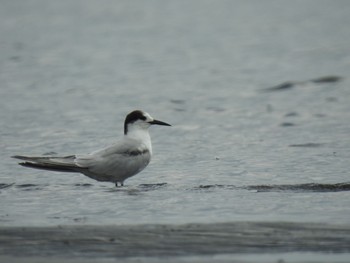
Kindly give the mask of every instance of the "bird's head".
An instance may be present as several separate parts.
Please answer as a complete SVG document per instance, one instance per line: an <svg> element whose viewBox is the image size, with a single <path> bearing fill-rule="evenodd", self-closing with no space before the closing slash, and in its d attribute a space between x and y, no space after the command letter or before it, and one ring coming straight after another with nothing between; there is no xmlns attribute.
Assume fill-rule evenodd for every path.
<svg viewBox="0 0 350 263"><path fill-rule="evenodd" d="M147 113L140 110L136 110L134 111L133 111L127 115L124 124L124 134L126 135L132 129L144 130L148 129L151 125L156 125L171 126L170 124L157 120L156 120Z"/></svg>

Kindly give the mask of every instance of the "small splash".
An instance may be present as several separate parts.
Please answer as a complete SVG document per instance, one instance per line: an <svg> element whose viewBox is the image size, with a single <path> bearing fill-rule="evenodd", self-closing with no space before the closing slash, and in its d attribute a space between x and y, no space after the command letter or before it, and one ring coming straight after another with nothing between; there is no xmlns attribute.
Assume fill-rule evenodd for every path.
<svg viewBox="0 0 350 263"><path fill-rule="evenodd" d="M295 117L299 115L297 112L290 112L284 115L286 117Z"/></svg>
<svg viewBox="0 0 350 263"><path fill-rule="evenodd" d="M239 187L232 185L225 185L219 184L216 184L212 185L201 185L197 187L192 188L195 190L208 189L230 189L237 190L242 188L240 187Z"/></svg>
<svg viewBox="0 0 350 263"><path fill-rule="evenodd" d="M321 118L327 117L327 115L325 114L320 113L316 113L315 115L314 113L314 117Z"/></svg>
<svg viewBox="0 0 350 263"><path fill-rule="evenodd" d="M123 193L125 193L129 195L140 195L144 193L145 192L156 190L161 188L167 185L167 183L157 183L153 184L141 184L137 186L130 185L124 185L124 186L108 188L107 191L108 192Z"/></svg>
<svg viewBox="0 0 350 263"><path fill-rule="evenodd" d="M292 144L288 146L291 147L302 147L315 148L320 147L324 145L324 143L305 143L303 144Z"/></svg>
<svg viewBox="0 0 350 263"><path fill-rule="evenodd" d="M143 190L145 191L154 190L161 188L167 185L167 183L156 183L154 184L140 184L138 187Z"/></svg>
<svg viewBox="0 0 350 263"><path fill-rule="evenodd" d="M181 105L185 104L187 102L185 100L179 99L171 99L170 102L174 104Z"/></svg>
<svg viewBox="0 0 350 263"><path fill-rule="evenodd" d="M20 62L22 58L21 57L21 56L14 55L14 56L9 57L9 60L16 62Z"/></svg>
<svg viewBox="0 0 350 263"><path fill-rule="evenodd" d="M223 185L219 184L209 185L201 185L197 187L191 188L194 190L223 189L230 190L253 190L257 192L331 192L350 191L350 183L325 184L307 183L309 184L281 185L253 185L245 186Z"/></svg>
<svg viewBox="0 0 350 263"><path fill-rule="evenodd" d="M243 187L249 190L255 190L258 192L276 192L274 191L283 192L331 192L350 191L350 183L327 184L326 184L307 183L309 184L284 185L260 185Z"/></svg>
<svg viewBox="0 0 350 263"><path fill-rule="evenodd" d="M14 185L15 183L8 184L2 183L0 183L0 189L5 189L10 187Z"/></svg>
<svg viewBox="0 0 350 263"><path fill-rule="evenodd" d="M87 221L87 217L76 217L78 218L73 218L73 221L77 223L85 223Z"/></svg>
<svg viewBox="0 0 350 263"><path fill-rule="evenodd" d="M26 188L35 187L38 185L34 184L19 184L21 185L16 185L17 188Z"/></svg>
<svg viewBox="0 0 350 263"><path fill-rule="evenodd" d="M187 111L185 109L181 108L174 108L174 110L178 112L182 112Z"/></svg>
<svg viewBox="0 0 350 263"><path fill-rule="evenodd" d="M15 185L17 189L18 188L19 188L25 191L41 190L46 186L47 186L49 185L44 185L28 184L22 184L18 185Z"/></svg>
<svg viewBox="0 0 350 263"><path fill-rule="evenodd" d="M73 186L80 187L91 187L94 185L92 184L87 183L81 184L83 183L78 183Z"/></svg>
<svg viewBox="0 0 350 263"><path fill-rule="evenodd" d="M206 107L206 110L213 112L217 112L218 113L226 111L225 110L225 109L221 107L209 106L211 107Z"/></svg>
<svg viewBox="0 0 350 263"><path fill-rule="evenodd" d="M338 98L336 97L327 97L326 100L328 102L337 102L338 100Z"/></svg>
<svg viewBox="0 0 350 263"><path fill-rule="evenodd" d="M49 152L47 152L43 153L43 156L50 156L57 155L57 152L51 151Z"/></svg>
<svg viewBox="0 0 350 263"><path fill-rule="evenodd" d="M294 87L299 83L297 82L288 81L283 83L282 83L278 85L263 89L265 90L263 91L282 91L290 89Z"/></svg>
<svg viewBox="0 0 350 263"><path fill-rule="evenodd" d="M327 83L331 83L338 82L342 80L342 77L333 75L333 76L331 75L329 76L320 77L315 79L310 80L310 81L318 84Z"/></svg>
<svg viewBox="0 0 350 263"><path fill-rule="evenodd" d="M295 126L295 124L291 122L284 122L279 125L282 127L290 127Z"/></svg>
<svg viewBox="0 0 350 263"><path fill-rule="evenodd" d="M335 83L341 81L343 78L339 76L331 75L329 76L325 76L309 80L299 81L287 81L282 83L275 86L270 87L262 89L262 91L269 92L278 91L282 91L289 90L297 86L299 86L305 84L312 83L316 84Z"/></svg>

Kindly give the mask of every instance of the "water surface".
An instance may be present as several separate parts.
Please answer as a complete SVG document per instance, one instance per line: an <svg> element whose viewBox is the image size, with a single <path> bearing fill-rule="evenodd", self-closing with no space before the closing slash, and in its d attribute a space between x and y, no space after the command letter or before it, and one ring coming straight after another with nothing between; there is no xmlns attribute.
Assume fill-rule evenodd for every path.
<svg viewBox="0 0 350 263"><path fill-rule="evenodd" d="M0 84L1 163L0 182L0 226L33 226L168 223L174 224L195 222L210 223L241 221L281 221L349 224L350 92L350 10L349 1L178 1L4 1L0 10ZM22 168L9 156L17 154L39 155L85 153L104 147L122 135L124 116L133 109L144 109L156 118L171 123L173 127L151 127L154 155L151 164L141 173L126 181L126 187L116 189L113 184L100 183L78 174L55 173Z"/></svg>

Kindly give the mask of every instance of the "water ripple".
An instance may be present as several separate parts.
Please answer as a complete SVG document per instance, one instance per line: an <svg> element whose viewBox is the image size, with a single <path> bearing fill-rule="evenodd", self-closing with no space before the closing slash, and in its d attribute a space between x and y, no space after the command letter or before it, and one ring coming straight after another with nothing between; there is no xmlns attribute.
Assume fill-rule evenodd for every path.
<svg viewBox="0 0 350 263"><path fill-rule="evenodd" d="M237 190L241 189L248 190L255 190L258 192L280 192L284 191L291 192L333 192L346 191L350 191L350 183L323 184L311 183L305 184L299 184L291 185L287 184L281 185L255 185L245 186L223 185L218 184L212 185L202 185L194 188L195 190L202 189L214 189L219 188L233 190Z"/></svg>

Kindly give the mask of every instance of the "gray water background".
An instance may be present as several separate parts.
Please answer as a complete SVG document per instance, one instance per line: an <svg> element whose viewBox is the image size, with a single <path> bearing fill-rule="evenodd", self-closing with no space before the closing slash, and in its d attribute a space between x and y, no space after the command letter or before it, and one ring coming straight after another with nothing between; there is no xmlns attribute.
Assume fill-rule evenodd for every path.
<svg viewBox="0 0 350 263"><path fill-rule="evenodd" d="M244 189L248 186L271 185L328 184L349 183L350 135L350 1L328 1L212 1L208 0L150 1L54 1L33 0L29 1L1 1L0 16L0 168L0 183L5 187L0 190L0 226L48 226L62 224L118 224L259 221L324 222L348 225L350 216L349 191L260 191ZM86 153L108 145L122 136L124 116L133 109L143 109L156 118L171 123L173 127L151 127L154 155L151 164L141 173L127 180L124 188L116 189L113 184L96 182L80 174L57 173L21 168L11 156L17 154L36 155ZM314 83L307 80L330 75L342 76L343 80L333 83ZM265 88L277 85L286 81L295 81L296 85L288 89L266 92Z"/></svg>

